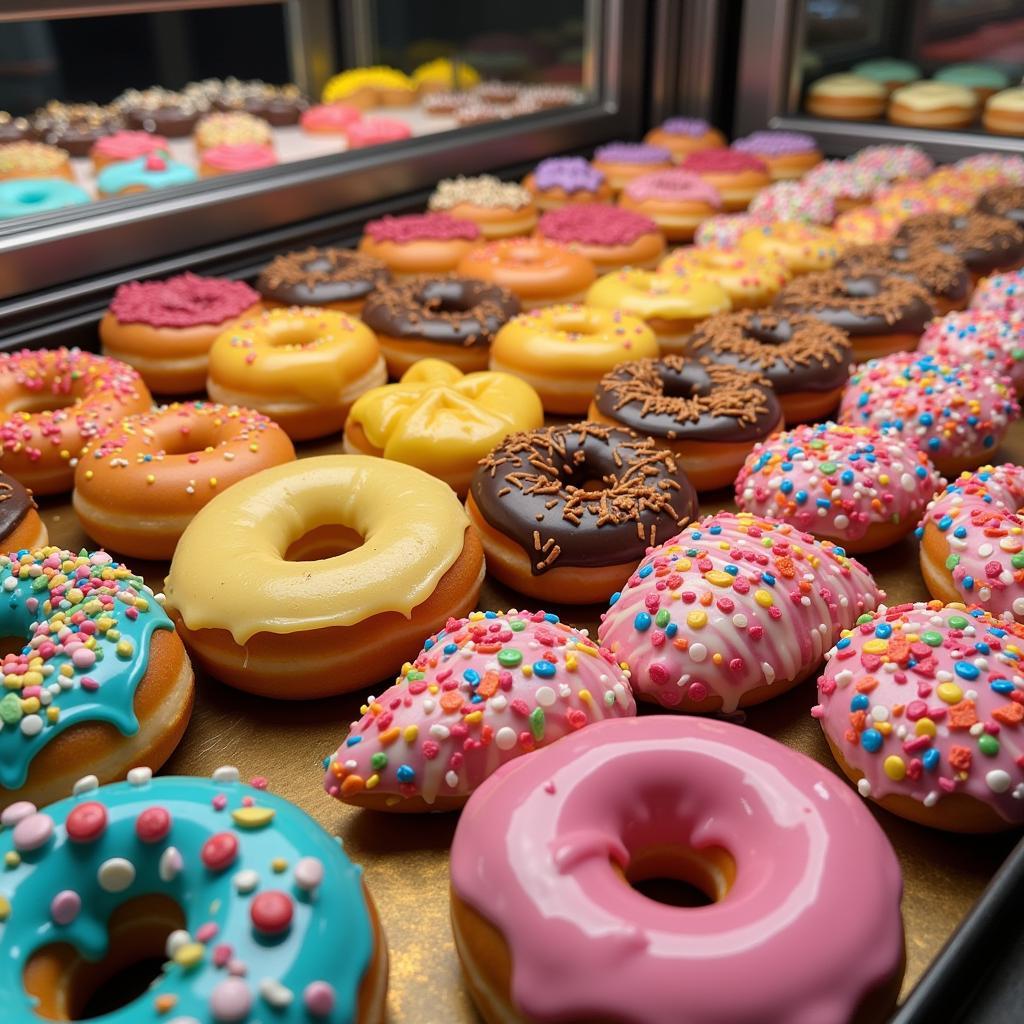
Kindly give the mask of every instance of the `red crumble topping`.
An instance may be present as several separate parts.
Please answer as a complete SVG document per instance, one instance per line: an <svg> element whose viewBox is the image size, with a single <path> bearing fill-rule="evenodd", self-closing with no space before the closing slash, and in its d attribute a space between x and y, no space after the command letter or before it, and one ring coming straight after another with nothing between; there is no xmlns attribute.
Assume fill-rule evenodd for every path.
<svg viewBox="0 0 1024 1024"><path fill-rule="evenodd" d="M391 242L402 244L420 240L457 240L476 241L480 236L480 231L475 223L440 212L430 212L423 214L414 214L403 216L388 216L365 224L365 233L377 242Z"/></svg>
<svg viewBox="0 0 1024 1024"><path fill-rule="evenodd" d="M240 315L259 302L259 295L244 282L213 278L204 278L187 272L163 281L132 282L118 287L109 309L120 323L142 323L154 327L186 328L201 325L217 325Z"/></svg>
<svg viewBox="0 0 1024 1024"><path fill-rule="evenodd" d="M658 232L657 225L649 218L633 212L602 204L575 204L545 213L539 221L538 230L544 238L561 243L578 243L590 245L614 246L631 245L643 235Z"/></svg>
<svg viewBox="0 0 1024 1024"><path fill-rule="evenodd" d="M749 171L767 173L767 165L761 160L749 154L725 148L699 151L687 155L680 164L683 169L698 173L735 173Z"/></svg>

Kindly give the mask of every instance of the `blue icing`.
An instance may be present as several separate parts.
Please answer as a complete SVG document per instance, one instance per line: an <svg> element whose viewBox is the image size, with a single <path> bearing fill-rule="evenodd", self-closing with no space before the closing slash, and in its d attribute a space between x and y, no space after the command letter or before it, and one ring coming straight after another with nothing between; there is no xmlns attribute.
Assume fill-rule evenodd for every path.
<svg viewBox="0 0 1024 1024"><path fill-rule="evenodd" d="M90 196L85 190L64 179L35 178L0 181L0 220L50 211L90 202Z"/></svg>
<svg viewBox="0 0 1024 1024"><path fill-rule="evenodd" d="M197 180L197 174L192 168L184 164L165 157L160 158L164 166L160 169L148 169L146 165L153 157L144 156L132 160L117 162L106 166L97 177L97 187L102 194L115 195L130 187L139 186L149 189L156 189L192 183Z"/></svg>
<svg viewBox="0 0 1024 1024"><path fill-rule="evenodd" d="M37 949L55 942L68 942L88 959L101 959L107 951L107 919L121 904L141 896L160 894L180 904L193 942L203 924L217 926L197 967L168 962L161 975L141 998L103 1017L104 1024L140 1024L184 1018L212 1021L211 995L230 976L226 968L214 966L212 951L220 942L231 945L233 958L247 965L243 981L251 995L251 1012L243 1019L281 1024L341 1024L355 1019L360 985L371 963L374 947L373 928L364 898L360 868L352 864L338 843L297 807L278 797L239 782L165 776L136 785L120 782L55 803L44 811L55 822L54 836L40 849L22 853L19 865L0 870L0 893L9 900L10 914L0 928L4 957L0 959L0 1001L6 1020L38 1020L22 980L26 962ZM281 937L258 934L249 915L254 898L269 889L289 895L294 910L290 927ZM105 832L93 842L71 842L63 825L75 806L92 801L102 802L109 815ZM229 832L238 840L237 859L220 871L205 867L200 852L211 835ZM134 832L139 813L154 806L164 808L172 818L169 834L158 842L142 843ZM114 857L128 859L136 871L134 881L122 892L107 892L98 883L99 866ZM334 991L334 1008L327 1016L312 1017L304 1005L303 993L311 982L327 982ZM81 912L69 925L56 924L49 910L54 895L70 887L81 897ZM273 810L273 821L259 828L242 828L231 819L247 797L255 807ZM302 858L316 858L323 868L322 882L312 895L295 879L295 866ZM274 980L294 994L289 1006L273 1008L258 991L264 979ZM159 862L169 846L180 852L182 867L176 877L162 881ZM232 880L243 870L257 873L257 889L243 895ZM14 829L0 831L0 856L14 850ZM177 997L172 1012L161 1016L155 1009L157 996ZM226 796L226 807L218 812L211 801L218 795ZM288 866L279 873L270 866L278 858Z"/></svg>

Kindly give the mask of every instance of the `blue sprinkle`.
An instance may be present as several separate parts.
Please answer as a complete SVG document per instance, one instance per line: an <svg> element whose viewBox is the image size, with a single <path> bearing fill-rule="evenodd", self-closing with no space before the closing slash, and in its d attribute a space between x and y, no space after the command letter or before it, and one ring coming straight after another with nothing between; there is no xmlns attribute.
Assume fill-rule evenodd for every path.
<svg viewBox="0 0 1024 1024"><path fill-rule="evenodd" d="M733 576L737 576L739 571L739 567L734 564L728 564L724 566L724 571Z"/></svg>
<svg viewBox="0 0 1024 1024"><path fill-rule="evenodd" d="M774 586L777 582L775 577L768 573L762 573L762 578L763 582L769 586Z"/></svg>
<svg viewBox="0 0 1024 1024"><path fill-rule="evenodd" d="M666 635L670 639L676 635L678 631L678 626L675 622L671 622L666 627L664 631Z"/></svg>
<svg viewBox="0 0 1024 1024"><path fill-rule="evenodd" d="M355 746L362 741L362 735L354 735L356 736L349 735L346 740L346 746L351 747Z"/></svg>
<svg viewBox="0 0 1024 1024"><path fill-rule="evenodd" d="M497 613L493 611L486 611L483 616L488 619L493 619L497 618Z"/></svg>
<svg viewBox="0 0 1024 1024"><path fill-rule="evenodd" d="M853 484L855 477L853 470L846 469L841 475L840 480L845 484Z"/></svg>
<svg viewBox="0 0 1024 1024"><path fill-rule="evenodd" d="M966 590L972 590L974 586L974 577L967 575L962 578L962 584Z"/></svg>
<svg viewBox="0 0 1024 1024"><path fill-rule="evenodd" d="M634 626L637 631L643 632L650 628L652 620L651 616L646 612L639 612L634 619Z"/></svg>
<svg viewBox="0 0 1024 1024"><path fill-rule="evenodd" d="M411 783L415 778L416 773L413 767L407 764L402 764L397 769L396 774L398 781L404 783Z"/></svg>
<svg viewBox="0 0 1024 1024"><path fill-rule="evenodd" d="M804 490L799 490L795 496L795 500L798 505L802 505L807 501L808 497L808 493Z"/></svg>
<svg viewBox="0 0 1024 1024"><path fill-rule="evenodd" d="M870 705L869 698L864 694L857 694L852 699L850 705L850 711L867 710Z"/></svg>
<svg viewBox="0 0 1024 1024"><path fill-rule="evenodd" d="M789 494L793 491L794 487L792 480L788 479L784 479L780 485L780 491L785 494Z"/></svg>
<svg viewBox="0 0 1024 1024"><path fill-rule="evenodd" d="M638 572L639 578L645 578L649 576L654 570L653 564L649 564L641 567Z"/></svg>
<svg viewBox="0 0 1024 1024"><path fill-rule="evenodd" d="M545 678L550 678L554 676L557 670L555 665L546 660L540 660L533 663L533 672L538 676Z"/></svg>
<svg viewBox="0 0 1024 1024"><path fill-rule="evenodd" d="M977 651L983 655L987 655L991 653L991 649L989 645L983 642L977 642L974 646Z"/></svg>
<svg viewBox="0 0 1024 1024"><path fill-rule="evenodd" d="M478 684L480 680L480 675L475 669L469 668L463 672L463 677L469 684L474 686Z"/></svg>
<svg viewBox="0 0 1024 1024"><path fill-rule="evenodd" d="M719 525L713 525L709 527L709 533L713 535L717 535L721 533L722 527Z"/></svg>
<svg viewBox="0 0 1024 1024"><path fill-rule="evenodd" d="M952 525L953 521L952 516L946 515L939 520L938 525L939 530L944 532Z"/></svg>
<svg viewBox="0 0 1024 1024"><path fill-rule="evenodd" d="M877 638L888 639L892 634L892 625L886 622L882 622L877 625L875 629L875 634Z"/></svg>
<svg viewBox="0 0 1024 1024"><path fill-rule="evenodd" d="M932 747L925 751L922 757L922 762L925 770L932 772L938 768L940 760L940 753L936 748Z"/></svg>
<svg viewBox="0 0 1024 1024"><path fill-rule="evenodd" d="M454 643L450 643L445 645L443 649L443 653L449 655L456 653L458 650L458 645Z"/></svg>
<svg viewBox="0 0 1024 1024"><path fill-rule="evenodd" d="M544 617L546 622L553 624L557 624L559 621L559 616L553 613L546 613Z"/></svg>
<svg viewBox="0 0 1024 1024"><path fill-rule="evenodd" d="M424 650L430 650L434 646L435 642L432 638L428 638L424 643Z"/></svg>
<svg viewBox="0 0 1024 1024"><path fill-rule="evenodd" d="M993 691L1002 695L1010 695L1014 690L1014 685L1010 680L1003 678L990 681L990 687Z"/></svg>
<svg viewBox="0 0 1024 1024"><path fill-rule="evenodd" d="M965 526L959 526L953 533L954 537L961 539L965 538L967 535L967 531Z"/></svg>
<svg viewBox="0 0 1024 1024"><path fill-rule="evenodd" d="M869 753L875 753L881 748L883 740L882 734L877 729L869 728L862 733L860 739L862 747Z"/></svg>
<svg viewBox="0 0 1024 1024"><path fill-rule="evenodd" d="M962 678L969 680L973 680L979 677L979 669L971 662L961 660L954 663L954 671Z"/></svg>
<svg viewBox="0 0 1024 1024"><path fill-rule="evenodd" d="M609 606L613 606L619 599L622 593L617 591L612 594L609 600Z"/></svg>
<svg viewBox="0 0 1024 1024"><path fill-rule="evenodd" d="M839 649L843 649L849 646L852 640L848 637L844 637L837 641L836 646Z"/></svg>
<svg viewBox="0 0 1024 1024"><path fill-rule="evenodd" d="M816 501L816 506L819 508L827 509L831 507L831 503L829 499L825 498L817 498Z"/></svg>
<svg viewBox="0 0 1024 1024"><path fill-rule="evenodd" d="M940 439L932 437L928 440L927 445L929 449L934 451L939 449L941 445Z"/></svg>

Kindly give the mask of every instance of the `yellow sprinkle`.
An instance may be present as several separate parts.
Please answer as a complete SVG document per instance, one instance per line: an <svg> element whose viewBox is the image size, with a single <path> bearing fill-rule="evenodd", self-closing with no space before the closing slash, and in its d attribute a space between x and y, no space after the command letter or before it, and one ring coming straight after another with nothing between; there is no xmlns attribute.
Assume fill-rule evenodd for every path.
<svg viewBox="0 0 1024 1024"><path fill-rule="evenodd" d="M6 921L10 915L11 907L9 900L6 896L0 895L0 921Z"/></svg>
<svg viewBox="0 0 1024 1024"><path fill-rule="evenodd" d="M887 776L894 781L900 781L906 776L906 766L902 758L897 755L889 755L883 763L883 768Z"/></svg>
<svg viewBox="0 0 1024 1024"><path fill-rule="evenodd" d="M92 480L94 476L94 471L90 470L85 471L85 478L88 480Z"/></svg>
<svg viewBox="0 0 1024 1024"><path fill-rule="evenodd" d="M589 690L585 689L581 689L578 694L580 700L584 702L584 703L588 703L592 700L592 696Z"/></svg>
<svg viewBox="0 0 1024 1024"><path fill-rule="evenodd" d="M18 867L21 862L20 854L16 851L12 850L6 852L4 856L4 861L5 867L12 869Z"/></svg>
<svg viewBox="0 0 1024 1024"><path fill-rule="evenodd" d="M406 727L403 733L403 737L407 743L414 743L418 737L418 726L414 724Z"/></svg>
<svg viewBox="0 0 1024 1024"><path fill-rule="evenodd" d="M40 703L39 699L35 697L32 697L21 700L21 708L24 714L33 714L40 709Z"/></svg>
<svg viewBox="0 0 1024 1024"><path fill-rule="evenodd" d="M146 478L146 482L150 485L154 484L156 479L154 474L148 474Z"/></svg>
<svg viewBox="0 0 1024 1024"><path fill-rule="evenodd" d="M59 719L60 709L55 706L50 706L47 710L47 717L50 722L55 722Z"/></svg>
<svg viewBox="0 0 1024 1024"><path fill-rule="evenodd" d="M121 640L117 643L116 652L119 657L127 658L131 657L135 649L129 640Z"/></svg>
<svg viewBox="0 0 1024 1024"><path fill-rule="evenodd" d="M470 724L478 724L482 719L484 713L480 710L464 715L464 721Z"/></svg>
<svg viewBox="0 0 1024 1024"><path fill-rule="evenodd" d="M379 774L375 773L366 779L365 787L369 790L375 788L379 784L380 780Z"/></svg>
<svg viewBox="0 0 1024 1024"><path fill-rule="evenodd" d="M936 736L936 727L934 721L926 716L917 721L915 728L915 734L919 736L924 735L932 737Z"/></svg>
<svg viewBox="0 0 1024 1024"><path fill-rule="evenodd" d="M721 665L723 661L723 655L719 652L717 652L712 655L712 662L716 665Z"/></svg>
<svg viewBox="0 0 1024 1024"><path fill-rule="evenodd" d="M568 671L575 671L577 668L577 661L574 655L567 653L565 661L565 666Z"/></svg>
<svg viewBox="0 0 1024 1024"><path fill-rule="evenodd" d="M719 570L710 570L704 574L704 579L711 584L720 587L731 587L733 582L733 578L729 573Z"/></svg>
<svg viewBox="0 0 1024 1024"><path fill-rule="evenodd" d="M767 591L763 589L759 589L755 591L754 598L756 603L760 606L766 608L771 607L774 603L772 595Z"/></svg>
<svg viewBox="0 0 1024 1024"><path fill-rule="evenodd" d="M701 609L693 609L687 615L687 625L695 630L703 628L707 622L707 613Z"/></svg>
<svg viewBox="0 0 1024 1024"><path fill-rule="evenodd" d="M888 648L888 641L881 638L872 638L864 643L863 649L865 653L874 654L883 654L887 652Z"/></svg>
<svg viewBox="0 0 1024 1024"><path fill-rule="evenodd" d="M430 694L435 696L440 690L439 684L434 683L430 683L428 687Z"/></svg>
<svg viewBox="0 0 1024 1024"><path fill-rule="evenodd" d="M936 693L940 700L948 704L956 704L962 699L963 695L961 688L956 684L952 682L946 682L938 685L936 689Z"/></svg>
<svg viewBox="0 0 1024 1024"><path fill-rule="evenodd" d="M205 948L201 943L192 942L184 944L175 951L173 958L174 962L186 969L194 968L202 962L204 956Z"/></svg>
<svg viewBox="0 0 1024 1024"><path fill-rule="evenodd" d="M214 477L209 477L209 484L212 488L216 488L218 485L218 478Z"/></svg>
<svg viewBox="0 0 1024 1024"><path fill-rule="evenodd" d="M284 872L288 868L288 863L286 859L279 857L273 859L270 865L273 871L279 874Z"/></svg>
<svg viewBox="0 0 1024 1024"><path fill-rule="evenodd" d="M892 726L891 722L886 721L884 722L879 722L874 725L876 729L885 736L888 736L892 730Z"/></svg>
<svg viewBox="0 0 1024 1024"><path fill-rule="evenodd" d="M231 812L234 823L239 827L245 829L257 829L268 825L273 819L275 815L274 810L268 807L259 807L252 806L235 809Z"/></svg>
<svg viewBox="0 0 1024 1024"><path fill-rule="evenodd" d="M521 671L523 675L527 677L531 677L533 673L531 665L524 663L521 666Z"/></svg>

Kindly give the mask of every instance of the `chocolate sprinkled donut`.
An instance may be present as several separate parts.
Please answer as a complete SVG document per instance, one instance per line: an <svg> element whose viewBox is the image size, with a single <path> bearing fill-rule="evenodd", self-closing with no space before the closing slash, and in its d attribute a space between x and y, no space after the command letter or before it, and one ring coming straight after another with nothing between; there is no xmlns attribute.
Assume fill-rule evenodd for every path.
<svg viewBox="0 0 1024 1024"><path fill-rule="evenodd" d="M969 298L971 287L971 276L964 261L954 252L942 250L919 240L908 244L894 243L855 246L846 250L837 262L836 269L857 276L872 275L905 277L918 282L928 291L940 312L963 308Z"/></svg>
<svg viewBox="0 0 1024 1024"><path fill-rule="evenodd" d="M1007 219L1012 221L1020 227L1024 227L1024 186L1012 185L1005 185L993 188L982 194L976 205L976 209L982 213Z"/></svg>
<svg viewBox="0 0 1024 1024"><path fill-rule="evenodd" d="M312 247L304 250L278 256L260 273L255 286L265 299L287 305L305 305L324 306L336 304L358 306L378 286L390 280L390 274L383 261L346 249Z"/></svg>
<svg viewBox="0 0 1024 1024"><path fill-rule="evenodd" d="M983 275L1018 267L1024 259L1024 230L1009 219L978 212L964 214L930 213L911 218L902 225L896 236L898 240L910 243L918 241L927 246L954 252L962 258L973 275Z"/></svg>
<svg viewBox="0 0 1024 1024"><path fill-rule="evenodd" d="M111 107L93 103L65 104L51 100L47 106L38 110L32 118L32 131L39 141L56 146L77 157L88 155L96 141L120 129L123 123L119 114Z"/></svg>

